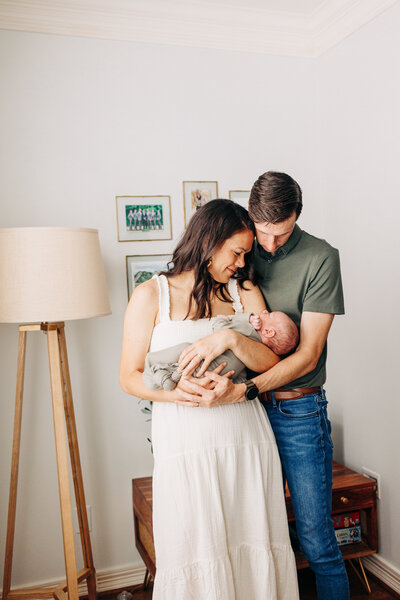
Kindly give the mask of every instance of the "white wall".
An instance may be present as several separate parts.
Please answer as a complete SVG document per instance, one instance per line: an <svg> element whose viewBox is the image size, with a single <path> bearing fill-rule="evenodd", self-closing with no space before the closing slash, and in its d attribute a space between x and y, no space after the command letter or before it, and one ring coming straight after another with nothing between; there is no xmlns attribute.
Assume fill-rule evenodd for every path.
<svg viewBox="0 0 400 600"><path fill-rule="evenodd" d="M399 438L400 408L398 386L398 363L400 246L398 229L400 214L399 189L400 126L399 109L400 103L399 54L400 3L323 56L318 62L319 151L320 195L325 217L319 230L341 250L347 315L337 320L331 336L328 385L331 401L331 415L335 424L336 455L352 468L368 467L382 476L382 498L379 502L380 555L400 569L400 489L399 466L400 449Z"/></svg>
<svg viewBox="0 0 400 600"><path fill-rule="evenodd" d="M398 424L400 420L396 381L399 283L398 198L399 115L398 38L400 11L399 3L316 61L72 38L0 31L1 94L0 99L0 226L37 225L91 226L99 229L113 312L111 317L68 324L67 333L87 501L93 508L93 548L98 571L136 562L139 558L134 548L130 487L131 477L151 474L152 459L146 440L148 428L136 400L124 395L118 387L118 367L123 314L126 304L125 254L170 253L183 225L181 185L182 179L218 179L222 198L231 189L247 188L265 169L274 168L291 173L304 187L305 206L300 225L341 249L347 315L336 319L330 338L328 387L337 458L354 468L369 467L382 476L382 498L379 509L381 555L400 569L400 524L396 515L400 501ZM50 579L63 573L49 390L44 337L36 333L28 345L23 447L14 576L16 584ZM172 194L174 242L117 243L114 196L128 194ZM1 420L0 565L3 559L7 505L17 341L16 326L0 325Z"/></svg>
<svg viewBox="0 0 400 600"><path fill-rule="evenodd" d="M307 198L303 225L316 232L324 213L315 189L316 117L315 63L308 60L149 45L1 31L0 36L0 124L0 226L66 225L95 227L99 229L113 313L110 317L67 324L67 339L87 502L93 509L92 543L97 571L135 563L140 559L134 547L131 498L131 478L151 474L152 458L146 439L149 427L136 400L122 393L117 382L123 316L127 301L125 255L170 253L183 226L182 180L218 179L221 197L227 197L228 189L247 189L259 174L270 168L285 170L300 180ZM63 573L63 566L45 344L44 336L37 333L28 342L23 439L14 570L15 585L56 578ZM117 243L114 195L171 194L174 242ZM3 561L11 448L17 338L17 326L0 325L1 418L0 565Z"/></svg>

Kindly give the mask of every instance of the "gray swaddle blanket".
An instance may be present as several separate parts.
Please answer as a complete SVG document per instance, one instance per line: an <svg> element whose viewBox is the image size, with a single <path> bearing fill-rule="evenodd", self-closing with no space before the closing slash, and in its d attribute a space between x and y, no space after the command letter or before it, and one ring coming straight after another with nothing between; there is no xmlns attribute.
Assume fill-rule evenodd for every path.
<svg viewBox="0 0 400 600"><path fill-rule="evenodd" d="M190 343L182 343L159 351L147 353L145 364L145 368L143 374L143 383L150 389L155 389L173 390L176 386L180 379L181 373L178 369L178 359L184 349L191 345ZM251 314L238 314L230 316L221 316L213 318L212 326L213 332L219 331L222 329L232 329L256 341L262 342L260 336L251 324L249 320ZM232 379L236 384L246 380L246 367L243 362L238 359L231 350L227 350L211 362L208 369L213 370L223 362L228 363L221 374L232 370L235 372ZM195 377L202 364L193 372Z"/></svg>

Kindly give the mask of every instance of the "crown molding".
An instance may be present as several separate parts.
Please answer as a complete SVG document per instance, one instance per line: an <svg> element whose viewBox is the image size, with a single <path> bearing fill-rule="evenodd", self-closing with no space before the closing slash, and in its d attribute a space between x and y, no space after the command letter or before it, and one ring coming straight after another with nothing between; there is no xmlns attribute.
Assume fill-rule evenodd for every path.
<svg viewBox="0 0 400 600"><path fill-rule="evenodd" d="M0 29L138 42L268 54L286 56L317 57L398 1L394 0L325 0L315 12L308 14L274 12L264 9L248 8L218 4L206 5L195 0L0 0Z"/></svg>
<svg viewBox="0 0 400 600"><path fill-rule="evenodd" d="M395 4L399 0L335 0L335 2L325 1L318 10L312 16L314 22L312 26L313 34L313 38L314 56L319 56L342 41L347 37L378 16L386 10Z"/></svg>

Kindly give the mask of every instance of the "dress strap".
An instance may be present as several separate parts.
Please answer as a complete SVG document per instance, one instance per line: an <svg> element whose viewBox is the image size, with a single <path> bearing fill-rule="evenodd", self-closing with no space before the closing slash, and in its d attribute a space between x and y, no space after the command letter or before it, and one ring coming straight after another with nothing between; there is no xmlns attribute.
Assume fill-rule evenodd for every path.
<svg viewBox="0 0 400 600"><path fill-rule="evenodd" d="M157 281L159 292L159 310L160 322L170 321L170 301L168 280L165 275L155 275L153 276Z"/></svg>
<svg viewBox="0 0 400 600"><path fill-rule="evenodd" d="M243 313L244 309L240 299L237 280L232 278L228 280L228 291L233 301L233 308L235 313Z"/></svg>

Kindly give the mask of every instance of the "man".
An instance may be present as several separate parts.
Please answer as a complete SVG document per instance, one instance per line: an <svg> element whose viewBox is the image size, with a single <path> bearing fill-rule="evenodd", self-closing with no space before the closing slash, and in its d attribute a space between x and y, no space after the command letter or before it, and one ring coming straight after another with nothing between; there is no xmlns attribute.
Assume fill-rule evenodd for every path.
<svg viewBox="0 0 400 600"><path fill-rule="evenodd" d="M129 229L131 232L132 228L132 221L134 217L133 211L130 208L128 215L129 225Z"/></svg>
<svg viewBox="0 0 400 600"><path fill-rule="evenodd" d="M254 250L254 261L259 278L258 283L270 311L283 311L293 319L300 329L300 342L296 351L266 372L255 377L244 384L234 384L225 378L211 372L205 373L217 384L212 391L197 384L190 377L180 384L182 398L193 401L194 393L207 399L209 406L252 398L259 394L273 428L281 457L284 475L288 483L295 515L300 546L316 576L318 596L319 600L349 600L348 578L334 532L331 516L332 482L332 446L325 393L322 387L326 378L327 337L335 314L344 314L343 298L338 251L325 242L302 231L296 223L302 209L302 193L299 185L286 173L268 172L259 177L252 189L249 202L249 213L255 225L257 239ZM215 352L225 351L228 347L234 351L240 346L250 349L253 342L237 337L228 342L224 340L219 344L213 338L213 351L206 361L213 360ZM189 355L192 366L201 360ZM199 347L193 344L193 352L199 354Z"/></svg>

